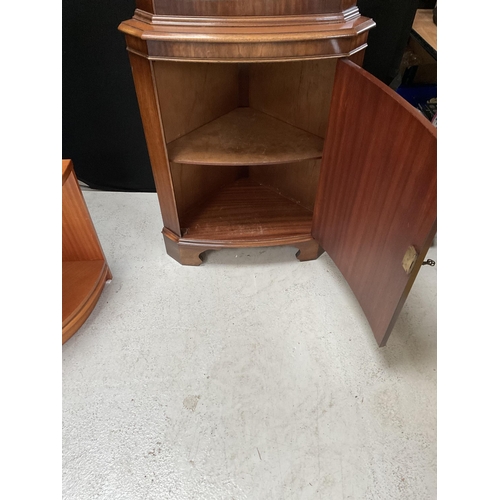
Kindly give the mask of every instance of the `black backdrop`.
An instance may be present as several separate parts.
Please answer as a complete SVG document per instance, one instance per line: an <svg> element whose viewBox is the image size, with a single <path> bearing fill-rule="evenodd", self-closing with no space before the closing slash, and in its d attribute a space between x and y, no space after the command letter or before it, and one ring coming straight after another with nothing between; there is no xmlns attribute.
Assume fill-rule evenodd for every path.
<svg viewBox="0 0 500 500"><path fill-rule="evenodd" d="M62 60L63 64L62 99L62 158L72 158L79 179L95 189L151 192L155 189L123 34L117 28L121 21L131 18L135 8L135 0L63 0ZM369 35L364 67L386 84L390 84L397 72L417 7L433 7L417 0L358 0L359 12L376 20L377 26Z"/></svg>
<svg viewBox="0 0 500 500"><path fill-rule="evenodd" d="M72 159L78 178L93 188L112 190L151 192L155 190L126 47L124 35L117 30L119 23L132 17L135 7L135 0L63 0L62 61L63 66L62 95L62 157Z"/></svg>

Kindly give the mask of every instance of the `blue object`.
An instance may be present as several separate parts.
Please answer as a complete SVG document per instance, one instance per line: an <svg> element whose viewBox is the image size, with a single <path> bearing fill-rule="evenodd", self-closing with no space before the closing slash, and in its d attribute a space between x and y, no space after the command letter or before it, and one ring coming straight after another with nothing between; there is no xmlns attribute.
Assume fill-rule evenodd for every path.
<svg viewBox="0 0 500 500"><path fill-rule="evenodd" d="M401 86L395 91L413 106L419 109L419 105L424 106L430 99L437 98L437 85L414 85L410 86Z"/></svg>

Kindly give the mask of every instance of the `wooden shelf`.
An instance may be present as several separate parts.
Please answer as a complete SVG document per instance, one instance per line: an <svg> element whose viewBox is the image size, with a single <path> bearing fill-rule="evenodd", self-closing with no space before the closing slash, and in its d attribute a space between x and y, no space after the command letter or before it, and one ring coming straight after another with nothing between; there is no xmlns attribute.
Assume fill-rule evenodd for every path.
<svg viewBox="0 0 500 500"><path fill-rule="evenodd" d="M79 185L71 160L63 160L62 165L62 343L66 342L83 324L92 311L100 296L105 284L112 276Z"/></svg>
<svg viewBox="0 0 500 500"><path fill-rule="evenodd" d="M62 261L62 339L63 343L73 335L85 321L92 311L98 299L105 284L108 272L108 267L104 259L94 261Z"/></svg>
<svg viewBox="0 0 500 500"><path fill-rule="evenodd" d="M312 212L304 208L298 204L282 196L272 189L244 178L220 190L206 203L192 210L186 215L182 237L183 241L222 243L227 246L231 246L231 241L237 246L242 243L270 241L287 240L291 238L310 238L312 221Z"/></svg>
<svg viewBox="0 0 500 500"><path fill-rule="evenodd" d="M249 107L239 107L167 145L169 160L177 163L207 165L230 165L235 166L252 165L281 164L321 158L323 147L323 139L315 135L290 125L282 121Z"/></svg>

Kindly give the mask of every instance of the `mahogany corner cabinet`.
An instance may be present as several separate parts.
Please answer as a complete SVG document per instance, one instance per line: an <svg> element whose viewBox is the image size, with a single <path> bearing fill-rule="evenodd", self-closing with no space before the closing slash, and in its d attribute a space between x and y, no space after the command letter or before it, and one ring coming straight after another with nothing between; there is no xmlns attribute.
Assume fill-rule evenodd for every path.
<svg viewBox="0 0 500 500"><path fill-rule="evenodd" d="M298 260L316 259L324 250L334 260L362 306L380 347L386 342L436 232L436 130L424 117L384 84L360 68L369 31L376 23L360 15L355 0L137 0L133 18L119 25L125 37L163 221L163 233L168 254L183 265L200 265L200 253L210 249L290 245L298 248Z"/></svg>

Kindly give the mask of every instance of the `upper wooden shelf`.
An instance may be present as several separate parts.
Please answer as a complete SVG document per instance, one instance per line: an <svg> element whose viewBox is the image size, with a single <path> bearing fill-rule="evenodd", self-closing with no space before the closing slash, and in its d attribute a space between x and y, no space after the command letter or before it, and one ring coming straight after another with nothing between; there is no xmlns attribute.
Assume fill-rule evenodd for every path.
<svg viewBox="0 0 500 500"><path fill-rule="evenodd" d="M282 121L249 107L238 108L174 141L167 145L169 159L175 163L210 165L259 165L288 163L321 158L323 147L323 139L315 135L292 126Z"/></svg>

